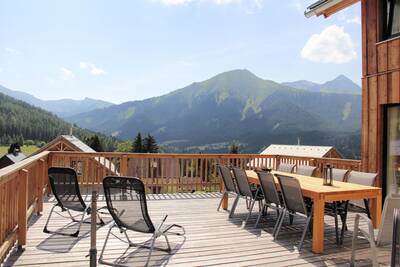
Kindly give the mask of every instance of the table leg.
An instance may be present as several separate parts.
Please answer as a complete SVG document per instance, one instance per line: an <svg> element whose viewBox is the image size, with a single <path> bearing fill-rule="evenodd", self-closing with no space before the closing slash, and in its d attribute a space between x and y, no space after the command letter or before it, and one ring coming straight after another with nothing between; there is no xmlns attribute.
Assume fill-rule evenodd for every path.
<svg viewBox="0 0 400 267"><path fill-rule="evenodd" d="M377 198L371 199L370 198L371 204L371 217L373 225L375 229L378 228L381 222L382 201L382 195L380 190L379 192L376 197Z"/></svg>
<svg viewBox="0 0 400 267"><path fill-rule="evenodd" d="M228 193L225 193L223 197L222 208L225 210L229 209L228 208Z"/></svg>
<svg viewBox="0 0 400 267"><path fill-rule="evenodd" d="M312 247L312 251L315 253L323 253L324 249L324 213L325 203L324 199L320 198L322 199L314 199L313 208L313 226Z"/></svg>

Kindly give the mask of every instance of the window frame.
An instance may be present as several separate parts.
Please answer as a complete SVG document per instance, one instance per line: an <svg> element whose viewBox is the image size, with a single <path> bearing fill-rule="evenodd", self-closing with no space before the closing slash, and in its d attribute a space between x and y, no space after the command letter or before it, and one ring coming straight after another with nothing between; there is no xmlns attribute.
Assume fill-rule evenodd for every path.
<svg viewBox="0 0 400 267"><path fill-rule="evenodd" d="M397 0L388 0L384 1L383 9L383 13L384 27L385 25L384 32L384 40L392 39L393 38L398 37L400 36L400 32L398 32L394 34L391 33L393 25L394 13L394 6L395 8L394 1L396 1ZM388 4L390 4L390 9L388 14L388 12Z"/></svg>

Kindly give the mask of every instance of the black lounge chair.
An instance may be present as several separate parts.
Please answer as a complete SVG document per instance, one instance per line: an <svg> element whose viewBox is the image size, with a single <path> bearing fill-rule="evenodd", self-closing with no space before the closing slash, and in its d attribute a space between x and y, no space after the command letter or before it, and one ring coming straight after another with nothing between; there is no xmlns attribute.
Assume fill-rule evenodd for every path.
<svg viewBox="0 0 400 267"><path fill-rule="evenodd" d="M44 227L43 232L47 233L51 233L63 235L68 235L66 234L61 232L53 231L49 231L48 226L53 212L54 212L63 217L67 217L54 210L56 207L60 207L61 212L67 212L67 213L73 222L78 222L78 228L76 232L69 235L74 237L78 237L81 227L82 223L84 223L85 215L89 215L91 212L91 208L84 202L80 193L78 180L77 175L74 169L70 168L60 167L50 167L48 171L49 180L52 192L56 200L56 204L54 204L47 219L46 223ZM73 211L82 213L80 220L76 220L72 215L70 211ZM100 222L99 225L104 225L104 221L100 217L98 213L97 214Z"/></svg>
<svg viewBox="0 0 400 267"><path fill-rule="evenodd" d="M116 265L121 266L121 265L104 261L103 257L110 234L122 241L128 244L128 247L141 247L150 249L145 266L148 265L153 249L169 252L170 254L171 250L167 234L184 235L185 231L183 227L177 224L167 225L164 224L168 215L166 215L159 225L154 225L148 214L145 191L145 187L143 183L139 178L127 177L110 176L103 179L104 192L106 200L107 208L113 219L106 237L99 259L100 263L114 266ZM151 245L147 246L143 244L136 244L131 241L127 234L127 230L144 233L152 234ZM157 248L154 247L155 240L160 236L164 236L168 247L167 249ZM118 228L120 233L125 235L126 241L117 236L112 231L114 227ZM169 232L174 228L179 228L182 232Z"/></svg>

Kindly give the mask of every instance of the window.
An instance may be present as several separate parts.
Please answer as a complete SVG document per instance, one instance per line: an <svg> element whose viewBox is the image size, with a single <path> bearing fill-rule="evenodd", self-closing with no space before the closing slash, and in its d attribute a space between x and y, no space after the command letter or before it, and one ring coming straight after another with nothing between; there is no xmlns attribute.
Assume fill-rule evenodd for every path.
<svg viewBox="0 0 400 267"><path fill-rule="evenodd" d="M386 18L386 22L385 37L386 39L391 38L396 36L400 36L400 0L387 0L386 3L386 7L384 8L385 14L384 18Z"/></svg>
<svg viewBox="0 0 400 267"><path fill-rule="evenodd" d="M388 193L393 189L397 189L397 187L400 186L400 105L393 105L387 107L386 112L386 150L385 148L386 153L385 158L386 162L386 166L384 166L385 172L385 181L386 193ZM394 187L393 187L394 183L398 186Z"/></svg>

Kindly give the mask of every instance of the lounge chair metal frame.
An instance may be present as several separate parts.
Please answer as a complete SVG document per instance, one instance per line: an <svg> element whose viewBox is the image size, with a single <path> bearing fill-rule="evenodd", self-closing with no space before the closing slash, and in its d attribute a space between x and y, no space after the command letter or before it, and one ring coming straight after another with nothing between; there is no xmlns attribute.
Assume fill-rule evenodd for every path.
<svg viewBox="0 0 400 267"><path fill-rule="evenodd" d="M82 224L86 223L90 224L90 222L85 222L85 215L90 215L91 211L91 207L84 202L82 197L80 193L79 185L76 173L74 169L65 167L51 167L48 171L49 180L52 191L56 200L56 204L54 204L46 221L43 231L45 233L49 233L62 235L66 235L76 237L79 235ZM74 222L78 222L78 227L75 233L70 234L66 234L61 232L54 231L50 231L48 228L53 212L60 216L66 218L70 218ZM69 193L74 194L72 198L77 197L79 201L69 201L68 197L68 191L62 194L64 195L59 195L58 188L63 185L63 184L59 182L64 182L64 185L64 186L68 186L73 188L73 192L69 192ZM70 210L83 213L78 221L72 214L71 214ZM96 211L97 218L101 221L97 224L102 225L105 224L100 215ZM61 212L67 212L68 216L69 217L65 216L59 212L55 211L56 206L60 208ZM59 180L57 175L63 175L64 179ZM74 203L79 204L76 206L70 206L69 203ZM68 177L72 179L67 179L66 176L70 176ZM103 209L102 207L97 210Z"/></svg>
<svg viewBox="0 0 400 267"><path fill-rule="evenodd" d="M185 231L184 227L176 224L168 225L164 224L168 216L166 215L158 226L154 225L151 220L148 213L145 192L145 187L143 183L139 178L133 177L108 176L103 179L103 185L108 209L111 215L114 220L111 224L107 233L99 258L99 263L114 266L126 266L120 264L104 261L103 257L110 235L112 235L121 241L128 244L128 248L133 247L148 248L149 250L145 266L147 266L150 260L153 250L164 251L170 253L171 251L171 247L167 235L170 234L181 236L185 236ZM140 206L142 219L140 219L141 223L145 226L145 229L137 229L134 224L132 225L127 224L125 220L122 216L126 210L121 210L120 212L114 208L110 190L114 185L120 188L122 192L129 194L128 191L133 189L139 196ZM137 244L132 242L127 233L128 230L144 233L152 234L150 239L151 245L147 246L143 244ZM155 247L155 240L162 236L165 238L167 245L167 249ZM126 240L123 239L112 232L113 228L118 228L120 233L125 236ZM169 231L174 228L178 228L183 232L171 232Z"/></svg>

